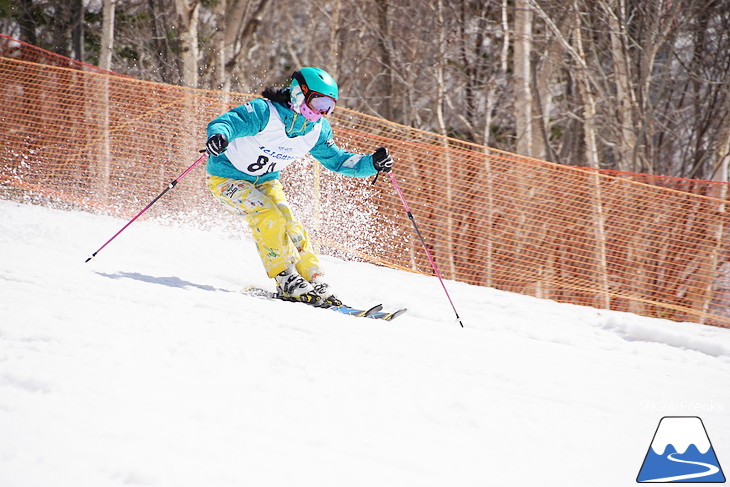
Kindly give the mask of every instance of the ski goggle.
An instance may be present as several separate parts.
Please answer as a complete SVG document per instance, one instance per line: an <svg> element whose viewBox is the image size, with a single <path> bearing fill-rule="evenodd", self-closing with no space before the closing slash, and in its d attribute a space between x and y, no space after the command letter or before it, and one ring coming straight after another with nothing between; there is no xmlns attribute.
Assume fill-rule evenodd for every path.
<svg viewBox="0 0 730 487"><path fill-rule="evenodd" d="M336 102L333 98L316 92L310 91L307 95L305 102L313 111L323 116L329 115L335 109Z"/></svg>
<svg viewBox="0 0 730 487"><path fill-rule="evenodd" d="M299 105L299 111L308 121L316 123L323 117L331 113L335 106L336 102L333 98L314 92L310 91L304 102Z"/></svg>

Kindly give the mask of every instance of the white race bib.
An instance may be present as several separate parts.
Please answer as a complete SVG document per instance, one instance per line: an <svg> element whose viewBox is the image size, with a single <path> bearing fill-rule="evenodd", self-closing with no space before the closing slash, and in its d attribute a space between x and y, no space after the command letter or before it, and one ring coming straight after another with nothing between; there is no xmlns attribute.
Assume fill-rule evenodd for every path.
<svg viewBox="0 0 730 487"><path fill-rule="evenodd" d="M240 171L252 176L261 176L273 172L280 171L290 164L303 157L313 148L319 138L321 130L321 124L316 124L313 130L305 135L291 138L287 136L286 129L275 108L271 102L267 100L270 113L269 121L264 129L254 136L237 138L231 141L225 154L231 163Z"/></svg>

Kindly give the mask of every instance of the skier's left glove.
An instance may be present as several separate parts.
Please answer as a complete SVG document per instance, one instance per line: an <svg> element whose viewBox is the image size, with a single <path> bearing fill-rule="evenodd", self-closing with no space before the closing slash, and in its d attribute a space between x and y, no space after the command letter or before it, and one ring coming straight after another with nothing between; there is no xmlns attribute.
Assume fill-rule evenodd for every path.
<svg viewBox="0 0 730 487"><path fill-rule="evenodd" d="M225 135L221 134L212 134L208 139L206 143L206 149L208 154L216 156L220 154L225 151L228 145L228 140Z"/></svg>
<svg viewBox="0 0 730 487"><path fill-rule="evenodd" d="M389 153L388 149L384 147L380 147L372 153L373 166L377 172L384 172L389 173L392 169L393 161Z"/></svg>

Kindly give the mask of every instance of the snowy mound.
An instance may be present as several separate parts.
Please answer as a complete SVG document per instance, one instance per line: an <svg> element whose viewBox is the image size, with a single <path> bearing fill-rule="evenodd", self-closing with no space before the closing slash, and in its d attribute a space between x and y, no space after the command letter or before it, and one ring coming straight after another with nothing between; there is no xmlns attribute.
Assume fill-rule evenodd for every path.
<svg viewBox="0 0 730 487"><path fill-rule="evenodd" d="M381 303L388 309L407 307L409 313L390 323L344 316L298 304L267 301L242 295L239 291L249 285L273 288L242 228L209 231L138 221L88 264L83 261L126 222L116 219L0 201L0 485L4 487L229 486L453 486L516 485L527 487L631 485L635 479L661 416L701 416L721 462L730 463L730 387L730 330L561 304L448 281L447 285L466 328L460 328L436 278L324 257L329 281L347 303L358 307ZM677 450L698 439L689 433Z"/></svg>

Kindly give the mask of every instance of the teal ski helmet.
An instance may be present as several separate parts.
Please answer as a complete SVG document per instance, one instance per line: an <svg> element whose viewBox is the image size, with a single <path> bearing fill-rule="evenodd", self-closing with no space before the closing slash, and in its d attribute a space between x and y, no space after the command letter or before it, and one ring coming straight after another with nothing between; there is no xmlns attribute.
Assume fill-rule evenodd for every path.
<svg viewBox="0 0 730 487"><path fill-rule="evenodd" d="M291 78L290 93L290 100L292 108L298 113L303 114L309 121L316 122L322 116L327 115L333 111L338 98L338 86L332 76L322 69L313 67L305 67L293 73Z"/></svg>

